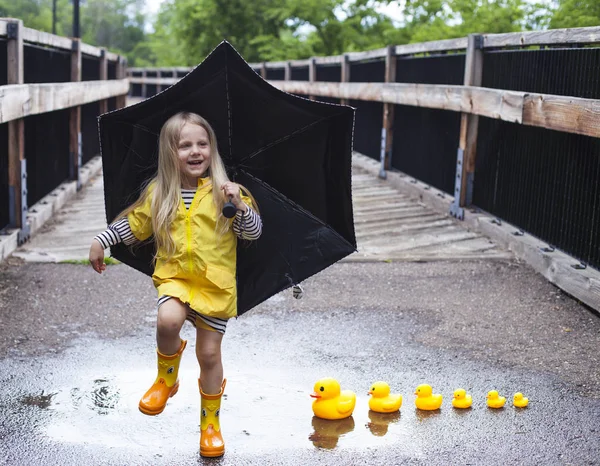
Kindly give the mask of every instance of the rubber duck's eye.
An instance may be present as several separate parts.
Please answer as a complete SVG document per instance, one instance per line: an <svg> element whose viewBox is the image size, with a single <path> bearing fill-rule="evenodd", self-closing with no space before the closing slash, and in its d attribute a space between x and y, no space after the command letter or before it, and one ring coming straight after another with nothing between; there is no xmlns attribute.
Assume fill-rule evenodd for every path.
<svg viewBox="0 0 600 466"><path fill-rule="evenodd" d="M215 413L215 416L218 417L219 417L220 411L220 409L217 409Z"/></svg>
<svg viewBox="0 0 600 466"><path fill-rule="evenodd" d="M206 409L203 408L202 411L202 416L205 417L207 416Z"/></svg>
<svg viewBox="0 0 600 466"><path fill-rule="evenodd" d="M371 387L373 388L370 390L375 391L375 387Z"/></svg>
<svg viewBox="0 0 600 466"><path fill-rule="evenodd" d="M320 388L321 393L322 392L324 391L324 387L322 385Z"/></svg>

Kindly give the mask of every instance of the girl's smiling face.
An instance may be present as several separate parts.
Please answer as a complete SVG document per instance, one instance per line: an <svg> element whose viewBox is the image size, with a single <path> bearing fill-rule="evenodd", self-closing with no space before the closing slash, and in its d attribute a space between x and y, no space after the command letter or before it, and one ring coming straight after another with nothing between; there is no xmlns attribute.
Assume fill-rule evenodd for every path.
<svg viewBox="0 0 600 466"><path fill-rule="evenodd" d="M202 126L186 123L182 128L177 148L178 159L182 181L182 187L188 189L195 189L197 186L198 178L204 175L210 166L211 154L211 147L208 133Z"/></svg>

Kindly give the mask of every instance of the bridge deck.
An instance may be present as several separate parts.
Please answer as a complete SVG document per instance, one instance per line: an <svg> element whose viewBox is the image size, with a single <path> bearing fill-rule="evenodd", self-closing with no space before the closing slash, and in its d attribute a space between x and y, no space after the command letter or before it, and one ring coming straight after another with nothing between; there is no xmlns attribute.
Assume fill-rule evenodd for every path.
<svg viewBox="0 0 600 466"><path fill-rule="evenodd" d="M470 231L460 222L448 216L436 212L422 203L402 193L385 182L355 167L353 174L353 196L358 252L348 257L346 261L383 261L396 260L413 261L456 260L510 257L510 253L497 247L493 242L477 233ZM103 181L100 173L90 181L73 200L64 206L42 229L35 237L14 252L14 256L33 262L51 262L78 261L87 259L91 238L106 227L103 194Z"/></svg>

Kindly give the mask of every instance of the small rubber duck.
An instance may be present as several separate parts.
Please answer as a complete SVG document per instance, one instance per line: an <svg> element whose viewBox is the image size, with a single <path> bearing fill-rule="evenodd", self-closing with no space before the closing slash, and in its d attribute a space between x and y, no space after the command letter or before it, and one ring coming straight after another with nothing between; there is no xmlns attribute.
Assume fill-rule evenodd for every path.
<svg viewBox="0 0 600 466"><path fill-rule="evenodd" d="M415 400L415 404L418 409L425 410L436 410L440 408L442 404L442 394L432 394L432 387L427 384L420 384L416 389L414 394L418 396Z"/></svg>
<svg viewBox="0 0 600 466"><path fill-rule="evenodd" d="M454 397L452 401L453 407L463 409L470 408L472 404L472 396L467 394L465 389L459 388L454 391Z"/></svg>
<svg viewBox="0 0 600 466"><path fill-rule="evenodd" d="M319 418L333 420L346 418L352 415L356 402L356 397L355 393L349 390L341 391L340 385L337 380L330 378L324 378L317 381L314 386L314 391L311 395L315 400L312 404L313 414Z"/></svg>
<svg viewBox="0 0 600 466"><path fill-rule="evenodd" d="M373 383L368 393L371 397L369 400L369 408L373 411L380 413L390 413L398 411L402 404L402 395L398 394L390 394L390 387L385 381L378 381Z"/></svg>
<svg viewBox="0 0 600 466"><path fill-rule="evenodd" d="M488 392L487 397L487 406L491 408L500 409L498 408L503 408L505 403L506 399L505 397L499 395L498 391L494 390Z"/></svg>
<svg viewBox="0 0 600 466"><path fill-rule="evenodd" d="M522 392L518 392L514 394L513 399L513 405L516 407L520 408L524 408L528 406L528 398L523 396Z"/></svg>

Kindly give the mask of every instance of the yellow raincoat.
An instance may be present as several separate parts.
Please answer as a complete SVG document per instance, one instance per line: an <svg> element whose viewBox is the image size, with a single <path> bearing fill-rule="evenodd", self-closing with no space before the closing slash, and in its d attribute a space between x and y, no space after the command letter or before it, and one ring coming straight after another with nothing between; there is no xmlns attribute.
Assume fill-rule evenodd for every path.
<svg viewBox="0 0 600 466"><path fill-rule="evenodd" d="M189 304L192 309L206 316L227 319L237 316L236 257L237 239L231 228L221 237L215 230L217 214L213 201L212 186L209 178L199 178L197 191L188 211L182 199L170 232L176 244L176 253L167 261L165 251L159 250L154 272L152 278L159 296L167 295L178 298L181 302ZM151 220L151 208L152 187L142 205L127 215L133 235L140 241L146 240L153 234ZM242 201L253 208L250 198L242 195Z"/></svg>

